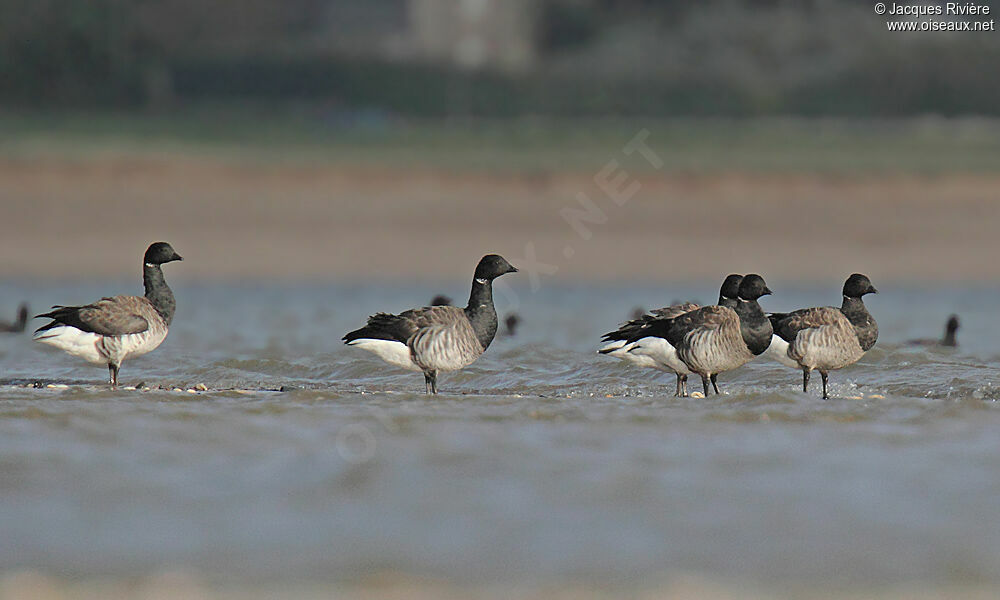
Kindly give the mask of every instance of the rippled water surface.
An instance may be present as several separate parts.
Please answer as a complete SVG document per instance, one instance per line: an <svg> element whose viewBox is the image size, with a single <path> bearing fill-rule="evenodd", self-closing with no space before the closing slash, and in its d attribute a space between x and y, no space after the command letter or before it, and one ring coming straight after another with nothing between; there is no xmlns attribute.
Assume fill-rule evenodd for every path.
<svg viewBox="0 0 1000 600"><path fill-rule="evenodd" d="M180 306L172 332L160 350L124 365L123 385L145 384L155 389L108 391L105 371L16 335L0 335L0 572L29 567L62 576L118 577L182 568L221 578L359 580L388 571L476 584L589 581L625 587L686 572L751 583L786 582L851 589L911 582L1000 586L1000 392L996 289L885 289L867 303L882 327L879 343L859 364L832 375L832 400L799 391L800 374L761 360L721 377L724 397L675 399L673 376L639 369L594 354L599 336L625 318L634 305L660 306L674 299L712 299L715 285L658 287L548 285L536 293L516 287L523 328L515 338L499 338L482 359L461 373L441 375L439 397L424 397L422 376L386 367L371 354L343 346L338 338L376 310L396 311L425 303L437 291L464 298L466 283L257 287L198 284L176 286ZM135 291L133 281L97 285L7 284L0 289L0 318L12 318L18 300L29 299L34 308L92 300L104 294ZM764 307L779 310L840 301L837 290L774 284ZM961 314L960 350L905 347L908 337L938 337L949 312Z"/></svg>

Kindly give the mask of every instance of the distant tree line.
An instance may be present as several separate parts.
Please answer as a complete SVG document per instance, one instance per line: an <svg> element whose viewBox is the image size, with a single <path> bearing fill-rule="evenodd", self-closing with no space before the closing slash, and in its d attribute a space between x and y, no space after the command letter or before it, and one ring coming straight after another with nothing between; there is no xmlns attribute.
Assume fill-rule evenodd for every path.
<svg viewBox="0 0 1000 600"><path fill-rule="evenodd" d="M866 0L702 0L539 0L538 65L526 73L468 72L433 64L415 64L324 45L323 14L331 0L242 0L236 3L193 0L0 0L0 107L103 107L161 109L208 101L310 102L349 110L372 109L419 116L471 115L500 116L532 114L705 115L800 114L804 115L997 114L1000 110L1000 40L995 33L889 33Z"/></svg>

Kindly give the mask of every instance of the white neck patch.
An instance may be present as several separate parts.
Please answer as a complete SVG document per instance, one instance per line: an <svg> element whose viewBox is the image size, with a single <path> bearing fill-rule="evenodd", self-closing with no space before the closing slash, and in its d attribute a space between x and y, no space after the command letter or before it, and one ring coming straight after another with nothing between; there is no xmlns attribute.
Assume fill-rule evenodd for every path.
<svg viewBox="0 0 1000 600"><path fill-rule="evenodd" d="M480 284L484 284L484 285L488 283L488 280L486 279L476 278L475 281Z"/></svg>
<svg viewBox="0 0 1000 600"><path fill-rule="evenodd" d="M148 267L154 267L159 266L154 264L149 263L145 263L145 266Z"/></svg>

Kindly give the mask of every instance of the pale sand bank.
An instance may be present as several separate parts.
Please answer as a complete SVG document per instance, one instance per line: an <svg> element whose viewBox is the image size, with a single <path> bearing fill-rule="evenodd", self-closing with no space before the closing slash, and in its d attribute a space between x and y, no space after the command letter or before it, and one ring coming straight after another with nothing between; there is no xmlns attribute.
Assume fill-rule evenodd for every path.
<svg viewBox="0 0 1000 600"><path fill-rule="evenodd" d="M463 278L483 252L501 252L517 265L530 267L528 244L556 276L571 279L713 280L724 273L758 271L775 280L835 281L856 270L870 274L874 280L1000 283L1000 175L972 174L927 177L911 175L684 175L650 172L637 175L638 192L619 207L594 182L594 173L576 172L509 175L441 171L302 166L259 167L170 157L151 159L102 158L83 161L0 159L0 273L1 277L127 277L136 275L138 258L150 240L169 240L187 260L170 274L174 279L273 278L329 280L374 277ZM581 208L580 193L589 197L597 209L581 222L586 231L575 229L560 211Z"/></svg>

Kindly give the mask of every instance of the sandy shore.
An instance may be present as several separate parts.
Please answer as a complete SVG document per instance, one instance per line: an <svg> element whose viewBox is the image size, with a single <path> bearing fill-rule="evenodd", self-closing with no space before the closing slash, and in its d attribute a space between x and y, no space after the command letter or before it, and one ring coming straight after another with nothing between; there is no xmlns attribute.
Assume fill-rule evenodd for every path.
<svg viewBox="0 0 1000 600"><path fill-rule="evenodd" d="M131 158L0 160L0 277L127 277L135 274L140 253L151 240L169 240L188 260L170 275L176 278L280 278L330 280L373 277L465 277L483 252L501 252L517 265L556 277L597 280L636 279L712 279L731 271L757 271L775 280L839 280L852 271L865 271L876 280L1000 283L1000 238L995 231L1000 219L1000 176L987 174L859 176L747 174L687 175L649 172L626 177L612 187L636 190L620 207L587 171L527 174L458 173L440 170L278 165L259 166L181 157ZM589 212L582 208L580 193L592 200Z"/></svg>

